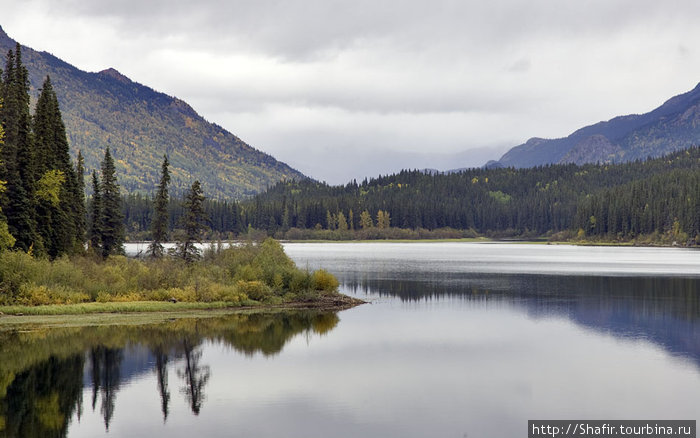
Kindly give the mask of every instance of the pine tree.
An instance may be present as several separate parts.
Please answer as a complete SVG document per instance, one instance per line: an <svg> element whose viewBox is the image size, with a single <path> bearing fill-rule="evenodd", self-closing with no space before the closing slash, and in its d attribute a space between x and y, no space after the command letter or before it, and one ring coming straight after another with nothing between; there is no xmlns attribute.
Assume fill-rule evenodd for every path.
<svg viewBox="0 0 700 438"><path fill-rule="evenodd" d="M102 204L101 215L101 235L102 255L105 259L110 255L124 253L124 232L123 215L121 207L121 198L119 186L117 182L114 162L108 146L105 151L105 155L101 165L102 180L101 183L101 200Z"/></svg>
<svg viewBox="0 0 700 438"><path fill-rule="evenodd" d="M0 118L5 131L5 143L2 156L3 164L0 178L7 183L5 210L9 231L16 238L15 247L25 251L32 249L41 254L43 246L41 239L37 232L35 191L36 177L35 157L31 132L31 118L29 110L29 85L28 72L21 59L21 46L17 44L15 52L8 51L6 67L3 73L0 99L4 102Z"/></svg>
<svg viewBox="0 0 700 438"><path fill-rule="evenodd" d="M201 236L206 227L204 224L205 214L203 206L204 196L198 179L192 185L186 196L184 206L184 214L181 221L184 231L178 240L177 254L189 264L197 260L200 256L200 251L196 244L201 242Z"/></svg>
<svg viewBox="0 0 700 438"><path fill-rule="evenodd" d="M0 208L0 246L0 251L14 246L15 241L14 237L10 233L8 227L7 222L2 212L2 208ZM2 147L4 143L4 129L0 123L0 157L2 152ZM0 180L0 195L2 196L5 190L5 181ZM2 202L1 202L4 198L0 197L0 206L1 207ZM0 112L1 110L1 104L0 106ZM3 164L0 162L0 166Z"/></svg>
<svg viewBox="0 0 700 438"><path fill-rule="evenodd" d="M50 79L47 75L37 102L34 119L35 169L38 179L36 188L37 198L37 231L41 236L48 255L53 258L78 248L82 242L78 228L80 221L79 215L84 215L84 198L78 186L77 176L70 159L67 137L57 97L53 89Z"/></svg>
<svg viewBox="0 0 700 438"><path fill-rule="evenodd" d="M85 174L84 159L80 150L78 152L76 166L74 174L75 178L74 191L73 199L74 203L73 213L75 226L74 230L75 234L74 239L76 246L73 251L80 253L84 251L84 247L86 236L86 220L87 212L85 198L85 189L84 172Z"/></svg>
<svg viewBox="0 0 700 438"><path fill-rule="evenodd" d="M164 156L164 160L162 166L160 183L159 183L156 196L154 200L154 216L151 224L153 241L149 246L147 251L152 257L157 258L162 257L164 253L163 243L168 239L168 224L169 220L168 207L169 200L168 189L168 185L170 180L168 156Z"/></svg>
<svg viewBox="0 0 700 438"><path fill-rule="evenodd" d="M101 249L102 244L101 240L102 232L101 222L102 216L102 206L101 189L99 179L97 173L93 170L92 177L92 181L93 195L90 204L90 212L88 226L88 240L91 251L95 254L102 254Z"/></svg>

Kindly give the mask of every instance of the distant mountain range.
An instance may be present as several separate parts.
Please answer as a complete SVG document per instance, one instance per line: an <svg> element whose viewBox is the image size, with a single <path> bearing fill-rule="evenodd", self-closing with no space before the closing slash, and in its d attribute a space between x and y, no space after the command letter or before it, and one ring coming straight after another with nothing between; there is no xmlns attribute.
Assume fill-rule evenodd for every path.
<svg viewBox="0 0 700 438"><path fill-rule="evenodd" d="M661 156L681 149L700 144L700 84L692 91L673 97L654 110L646 114L621 116L579 129L567 137L556 139L531 138L524 144L512 148L497 161L490 161L485 167L513 167L520 168L559 163L616 163Z"/></svg>
<svg viewBox="0 0 700 438"><path fill-rule="evenodd" d="M270 156L250 146L225 129L202 118L186 102L159 92L131 80L112 68L96 73L84 72L48 53L36 51L23 46L22 58L29 71L32 98L35 99L46 76L50 76L59 100L73 156L81 149L88 171L98 168L107 145L116 159L119 182L126 191L151 192L157 183L164 153L168 154L171 165L172 192L182 191L198 178L207 196L226 198L239 198L254 194L283 179L306 178L303 174ZM14 50L16 43L0 28L1 67L5 65L4 56L9 49Z"/></svg>

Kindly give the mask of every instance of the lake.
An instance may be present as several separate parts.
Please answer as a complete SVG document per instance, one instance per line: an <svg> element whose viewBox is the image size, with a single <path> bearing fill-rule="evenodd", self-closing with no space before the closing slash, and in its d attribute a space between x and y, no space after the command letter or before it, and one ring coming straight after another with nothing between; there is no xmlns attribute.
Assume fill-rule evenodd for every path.
<svg viewBox="0 0 700 438"><path fill-rule="evenodd" d="M527 436L528 419L700 419L700 251L671 248L631 248L489 243L288 243L284 248L301 268L326 268L339 277L342 291L370 302L344 312L295 311L256 312L201 319L182 319L144 326L61 328L19 327L0 331L0 436L137 437L506 437Z"/></svg>

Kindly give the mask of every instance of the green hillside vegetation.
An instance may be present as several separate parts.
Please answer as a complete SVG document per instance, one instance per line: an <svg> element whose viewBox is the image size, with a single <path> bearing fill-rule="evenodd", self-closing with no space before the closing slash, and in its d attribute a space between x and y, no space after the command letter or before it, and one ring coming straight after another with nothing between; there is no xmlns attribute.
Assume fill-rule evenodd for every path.
<svg viewBox="0 0 700 438"><path fill-rule="evenodd" d="M268 155L253 148L220 126L208 122L196 113L187 103L132 81L111 68L96 74L84 72L48 53L22 47L24 62L27 68L32 103L47 74L53 79L74 160L81 150L87 168L98 168L104 148L110 147L115 160L121 186L128 193L138 191L150 194L158 183L159 165L164 154L168 155L171 165L173 192L182 194L197 177L206 189L206 194L213 197L238 198L253 195L282 179L305 178L302 174ZM4 53L15 48L15 42L0 29L0 48Z"/></svg>

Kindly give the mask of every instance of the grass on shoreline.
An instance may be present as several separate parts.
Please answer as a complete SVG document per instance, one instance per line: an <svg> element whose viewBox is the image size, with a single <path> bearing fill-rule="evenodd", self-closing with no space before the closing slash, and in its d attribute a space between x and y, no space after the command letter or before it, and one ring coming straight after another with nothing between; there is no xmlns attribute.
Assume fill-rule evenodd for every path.
<svg viewBox="0 0 700 438"><path fill-rule="evenodd" d="M0 309L6 315L0 315L0 333L7 330L34 330L40 328L106 326L124 326L154 324L184 319L208 319L231 315L274 314L282 312L286 314L290 311L307 311L334 312L364 303L355 299L345 299L342 303L335 306L321 306L310 304L310 308L282 306L229 307L228 303L171 303L149 302L119 303L87 303L76 305L22 306L5 306Z"/></svg>
<svg viewBox="0 0 700 438"><path fill-rule="evenodd" d="M325 270L310 271L297 268L278 242L270 238L259 244L250 243L232 248L210 251L199 261L188 265L178 258L168 257L160 259L130 259L122 256L110 257L104 261L87 256L61 258L53 261L35 258L23 252L5 251L0 253L0 307L0 313L42 313L129 312L158 311L173 309L173 302L191 309L254 306L275 306L297 303L327 302L330 297L339 297L337 279ZM50 305L64 306L58 310Z"/></svg>
<svg viewBox="0 0 700 438"><path fill-rule="evenodd" d="M56 304L35 306L19 305L0 306L0 313L4 316L13 315L17 316L54 315L75 315L105 313L136 313L169 312L200 310L211 310L241 308L242 306L234 306L230 303L224 302L182 302L174 303L159 301L136 301L132 302L107 302L103 303L95 302L72 304ZM7 318L0 318L1 321Z"/></svg>
<svg viewBox="0 0 700 438"><path fill-rule="evenodd" d="M264 304L250 300L245 303L234 303L222 301L208 302L179 302L175 303L159 301L106 302L93 302L74 304L58 304L34 306L22 305L12 305L0 306L0 324L11 322L13 317L22 316L86 315L103 314L158 313L167 314L184 313L191 316L192 312L200 314L209 314L213 312L220 311L227 313L251 310L258 311L264 311L272 309L298 309L303 308L327 310L340 310L364 303L364 301L336 293L321 293L314 300L285 302L280 300L268 302Z"/></svg>

